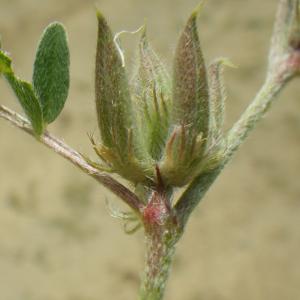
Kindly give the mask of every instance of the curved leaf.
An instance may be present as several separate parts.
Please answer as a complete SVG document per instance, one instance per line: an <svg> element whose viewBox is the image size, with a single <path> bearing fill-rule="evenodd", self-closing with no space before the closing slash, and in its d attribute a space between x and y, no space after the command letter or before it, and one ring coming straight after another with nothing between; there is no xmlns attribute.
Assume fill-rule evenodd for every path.
<svg viewBox="0 0 300 300"><path fill-rule="evenodd" d="M41 108L38 100L35 95L31 84L16 77L11 66L11 58L4 52L0 50L0 74L2 73L10 85L29 120L31 124L36 135L39 136L43 133L44 125Z"/></svg>
<svg viewBox="0 0 300 300"><path fill-rule="evenodd" d="M10 57L6 55L6 53L0 50L0 74L3 73L5 73L10 72L11 68L11 59Z"/></svg>
<svg viewBox="0 0 300 300"><path fill-rule="evenodd" d="M39 103L33 91L31 84L25 81L19 79L11 72L4 75L5 76L10 85L18 99L23 109L30 121L35 133L39 136L43 133L44 126L43 121L41 108Z"/></svg>

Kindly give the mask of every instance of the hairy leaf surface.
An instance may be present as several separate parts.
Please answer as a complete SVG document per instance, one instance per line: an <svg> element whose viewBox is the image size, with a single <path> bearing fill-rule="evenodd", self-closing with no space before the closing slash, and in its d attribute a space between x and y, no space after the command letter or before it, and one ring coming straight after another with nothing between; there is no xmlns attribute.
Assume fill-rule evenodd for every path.
<svg viewBox="0 0 300 300"><path fill-rule="evenodd" d="M63 108L68 95L69 85L69 52L66 33L62 24L56 22L49 25L45 30L39 44L35 59L33 77L33 84L35 92L41 105L44 119L46 123L52 123L58 116Z"/></svg>

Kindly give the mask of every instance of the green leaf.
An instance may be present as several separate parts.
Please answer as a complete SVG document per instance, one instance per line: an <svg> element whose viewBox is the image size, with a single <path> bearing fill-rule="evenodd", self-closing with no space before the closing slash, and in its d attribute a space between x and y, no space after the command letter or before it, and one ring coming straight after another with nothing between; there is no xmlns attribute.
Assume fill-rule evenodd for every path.
<svg viewBox="0 0 300 300"><path fill-rule="evenodd" d="M55 120L63 109L68 94L69 86L69 69L70 59L66 33L62 24L56 22L49 25L45 30L39 43L34 64L33 81L34 92L35 92L41 105L44 121L49 124Z"/></svg>
<svg viewBox="0 0 300 300"><path fill-rule="evenodd" d="M10 85L18 99L22 107L26 114L29 119L35 133L39 136L43 133L44 128L43 123L42 113L40 105L33 91L31 84L25 81L18 79L12 72L4 74Z"/></svg>
<svg viewBox="0 0 300 300"><path fill-rule="evenodd" d="M11 58L6 55L6 53L0 50L0 74L2 73L6 73L10 71L11 69Z"/></svg>
<svg viewBox="0 0 300 300"><path fill-rule="evenodd" d="M42 115L42 111L38 100L34 93L33 89L31 84L16 77L12 69L11 64L11 58L6 55L6 53L0 50L0 72L4 74L4 76L10 85L29 120L31 124L36 135L39 136L43 133L44 128L44 124Z"/></svg>

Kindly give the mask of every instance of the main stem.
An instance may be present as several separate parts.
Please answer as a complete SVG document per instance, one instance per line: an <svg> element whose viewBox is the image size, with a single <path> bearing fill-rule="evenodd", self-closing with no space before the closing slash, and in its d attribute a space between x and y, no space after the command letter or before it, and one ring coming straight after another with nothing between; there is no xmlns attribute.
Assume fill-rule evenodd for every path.
<svg viewBox="0 0 300 300"><path fill-rule="evenodd" d="M163 299L166 284L169 274L175 251L175 247L176 241L173 241L168 230L164 228L157 228L156 230L150 233L146 233L145 239L146 249L145 268L143 276L140 294L140 300L159 300Z"/></svg>
<svg viewBox="0 0 300 300"><path fill-rule="evenodd" d="M175 246L181 235L182 231L180 225L179 227L178 219L170 205L169 200L165 193L154 191L148 203L143 212L143 218L145 233L146 256L145 259L145 268L142 281L139 300L159 300L163 299L166 284L169 274L172 261L175 251Z"/></svg>

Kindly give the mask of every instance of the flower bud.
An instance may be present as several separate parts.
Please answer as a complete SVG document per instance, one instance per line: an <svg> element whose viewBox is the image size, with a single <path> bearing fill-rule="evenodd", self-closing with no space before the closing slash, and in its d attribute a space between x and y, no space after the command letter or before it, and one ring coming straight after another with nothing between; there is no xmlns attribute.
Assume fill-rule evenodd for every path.
<svg viewBox="0 0 300 300"><path fill-rule="evenodd" d="M117 48L110 29L106 21L99 11L97 12L98 24L98 36L96 58L95 90L96 94L96 105L98 121L102 142L102 145L96 146L99 157L113 170L125 178L135 183L145 181L149 175L147 171L148 167L141 162L136 154L139 147L136 143L135 124L130 93L125 70L123 63Z"/></svg>
<svg viewBox="0 0 300 300"><path fill-rule="evenodd" d="M201 49L196 23L198 10L190 16L178 42L175 55L173 73L173 96L172 121L173 130L170 135L166 145L164 157L160 167L163 178L169 183L173 185L181 186L185 184L194 176L198 166L205 151L207 142L209 137L210 113L209 94L207 79L206 68Z"/></svg>
<svg viewBox="0 0 300 300"><path fill-rule="evenodd" d="M193 132L196 134L202 133L204 139L208 136L209 126L209 103L207 77L205 63L203 57L196 25L197 15L197 11L195 11L189 19L180 37L175 54L173 76L173 122L177 125L183 124L184 126L189 128L190 136Z"/></svg>
<svg viewBox="0 0 300 300"><path fill-rule="evenodd" d="M161 158L162 152L168 132L169 126L170 98L170 79L165 67L147 40L146 32L144 29L139 44L138 54L139 64L132 82L134 99L135 99L137 105L140 127L139 125L141 139L147 153L154 160L158 160Z"/></svg>
<svg viewBox="0 0 300 300"><path fill-rule="evenodd" d="M98 21L98 36L96 58L95 90L96 94L96 105L99 129L100 129L101 137L104 146L115 149L119 154L123 153L125 155L123 150L127 148L128 138L128 130L133 125L130 119L131 109L131 104L129 90L124 67L122 66L122 62L115 45L111 31L104 17L99 12L97 13Z"/></svg>
<svg viewBox="0 0 300 300"><path fill-rule="evenodd" d="M213 147L222 142L223 138L223 131L225 112L225 107L226 93L224 84L223 79L223 71L225 66L231 67L235 67L228 59L224 58L219 58L214 61L209 65L208 70L209 95L210 109L210 137L209 139L210 147Z"/></svg>

